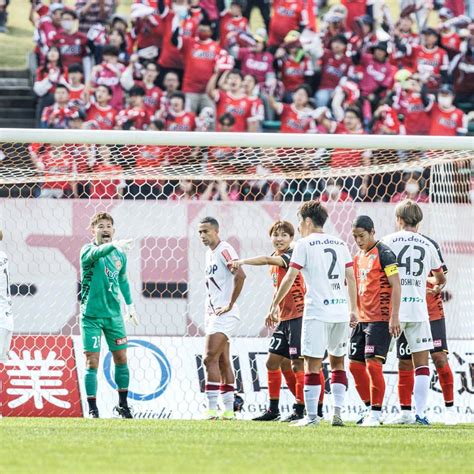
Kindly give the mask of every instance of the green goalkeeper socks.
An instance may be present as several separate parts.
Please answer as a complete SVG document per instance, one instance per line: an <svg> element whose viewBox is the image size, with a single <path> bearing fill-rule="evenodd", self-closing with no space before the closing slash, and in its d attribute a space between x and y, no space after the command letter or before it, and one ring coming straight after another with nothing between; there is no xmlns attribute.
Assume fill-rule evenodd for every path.
<svg viewBox="0 0 474 474"><path fill-rule="evenodd" d="M86 368L85 381L85 385L87 397L96 397L97 391L97 369L93 369L89 368L87 370Z"/></svg>
<svg viewBox="0 0 474 474"><path fill-rule="evenodd" d="M129 382L130 376L129 369L127 364L123 364L125 365L115 365L115 382L117 385L117 389L120 390L127 390L129 386Z"/></svg>

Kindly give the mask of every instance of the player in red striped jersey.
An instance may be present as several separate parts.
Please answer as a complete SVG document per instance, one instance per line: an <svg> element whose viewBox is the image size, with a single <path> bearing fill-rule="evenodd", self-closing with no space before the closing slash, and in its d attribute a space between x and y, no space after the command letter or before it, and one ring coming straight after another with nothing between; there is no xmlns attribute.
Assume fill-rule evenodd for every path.
<svg viewBox="0 0 474 474"><path fill-rule="evenodd" d="M292 286L290 291L280 304L278 322L268 317L265 321L266 327L274 327L278 323L271 339L266 363L270 404L269 408L260 416L253 420L258 421L272 421L280 419L279 398L282 378L283 374L289 390L294 394L296 400L293 413L283 421L291 422L303 418L304 406L304 366L301 351L301 333L305 288L302 276L298 275ZM233 268L237 269L242 265L269 265L274 287L278 288L287 272L293 251L292 244L295 232L292 224L287 221L275 221L268 232L275 252L270 256L261 256L233 261ZM320 397L318 407L318 416L322 418L322 412L324 392L323 388ZM320 374L322 387L324 387L324 376L322 370Z"/></svg>

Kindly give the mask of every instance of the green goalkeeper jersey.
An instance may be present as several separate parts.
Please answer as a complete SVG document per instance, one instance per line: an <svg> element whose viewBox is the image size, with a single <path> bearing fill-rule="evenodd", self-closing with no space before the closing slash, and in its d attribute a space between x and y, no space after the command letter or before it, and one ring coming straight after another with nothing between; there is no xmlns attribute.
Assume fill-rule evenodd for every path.
<svg viewBox="0 0 474 474"><path fill-rule="evenodd" d="M80 256L81 266L81 315L96 318L109 318L122 317L119 291L121 292L126 304L132 304L130 289L126 271L127 263L126 255L118 250L111 244L98 245L94 243L90 243L82 248Z"/></svg>

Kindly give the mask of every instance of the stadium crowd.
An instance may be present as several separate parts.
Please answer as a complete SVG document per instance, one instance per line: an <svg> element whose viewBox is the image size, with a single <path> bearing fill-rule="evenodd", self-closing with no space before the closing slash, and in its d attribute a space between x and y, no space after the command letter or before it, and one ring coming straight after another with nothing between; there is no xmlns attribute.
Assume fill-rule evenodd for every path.
<svg viewBox="0 0 474 474"><path fill-rule="evenodd" d="M130 18L116 14L116 0L77 0L74 10L60 3L32 3L31 19L35 26L37 69L34 91L38 97L37 120L40 128L93 129L250 132L271 130L283 133L311 133L413 135L465 135L474 108L474 26L461 0L445 0L444 4L401 0L400 16L393 19L384 1L345 0L328 8L308 0L275 0L271 3L252 0L162 0L131 4ZM89 186L82 186L81 197L162 197L178 199L302 199L320 196L328 200L399 200L407 196L426 202L429 176L426 171L380 175L362 179L346 178L329 183L320 181L286 183L259 181L220 185L181 181L165 186L157 182L125 183L117 179L92 192ZM144 169L167 163L172 156L143 147L124 163L123 154L95 150L94 158L74 163L74 155L38 145L32 147L31 156L39 170L77 169L101 171L133 166ZM326 164L331 167L358 166L381 161L372 155L331 153ZM40 193L44 196L78 195L77 186L61 183L46 183ZM207 163L237 154L236 150L219 150L199 155ZM249 20L252 7L259 7L264 25L251 30Z"/></svg>

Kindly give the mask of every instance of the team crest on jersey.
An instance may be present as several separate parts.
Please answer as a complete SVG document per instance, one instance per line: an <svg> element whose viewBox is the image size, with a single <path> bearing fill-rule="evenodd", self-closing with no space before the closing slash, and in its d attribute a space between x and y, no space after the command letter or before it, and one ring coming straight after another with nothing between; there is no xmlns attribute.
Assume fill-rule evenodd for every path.
<svg viewBox="0 0 474 474"><path fill-rule="evenodd" d="M120 271L122 267L122 262L118 259L114 261L115 267L117 271Z"/></svg>

